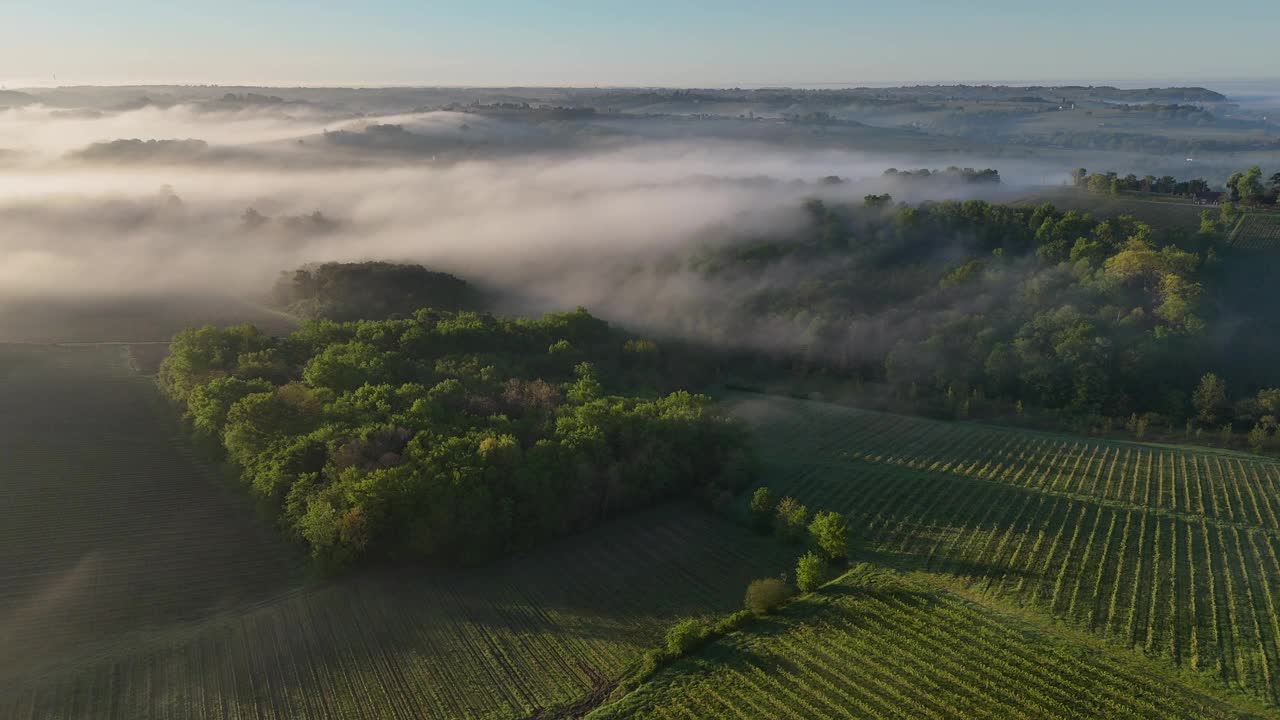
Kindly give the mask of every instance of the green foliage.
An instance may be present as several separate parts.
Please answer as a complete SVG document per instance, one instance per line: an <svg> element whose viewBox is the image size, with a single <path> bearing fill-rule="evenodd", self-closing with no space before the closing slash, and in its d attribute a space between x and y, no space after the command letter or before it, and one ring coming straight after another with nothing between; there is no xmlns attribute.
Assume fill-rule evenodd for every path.
<svg viewBox="0 0 1280 720"><path fill-rule="evenodd" d="M849 549L849 523L847 518L839 513L831 511L820 511L815 514L812 522L808 528L815 543L829 560L843 560L848 557Z"/></svg>
<svg viewBox="0 0 1280 720"><path fill-rule="evenodd" d="M755 619L756 615L750 610L744 609L732 613L715 622L711 629L714 636L722 636L738 630L746 626Z"/></svg>
<svg viewBox="0 0 1280 720"><path fill-rule="evenodd" d="M480 294L466 282L446 273L434 272L418 265L377 262L357 263L326 263L282 273L274 288L275 303L305 318L327 318L339 321L387 318L397 314L407 315L426 307L444 310L476 309L483 303Z"/></svg>
<svg viewBox="0 0 1280 720"><path fill-rule="evenodd" d="M745 598L745 609L756 615L766 615L772 612L783 604L790 594L786 584L779 578L763 578L751 582L748 586Z"/></svg>
<svg viewBox="0 0 1280 720"><path fill-rule="evenodd" d="M813 371L857 382L888 383L892 403L946 418L980 417L1007 412L1017 402L1075 417L1166 411L1171 392L1187 392L1199 376L1194 359L1216 351L1210 324L1217 316L1222 284L1200 253L1208 239L1186 232L1162 231L1128 216L1104 219L1050 205L1011 207L976 201L950 201L898 208L891 216L879 209L829 203L806 205L811 225L789 237L770 242L756 237L699 255L692 266L717 280L762 288L745 296L740 323L718 331L719 335L751 337L767 328L772 337L781 328L796 342L778 372ZM885 322L892 327L891 342L865 343L867 332ZM724 326L691 308L690 332L704 325ZM859 238L855 245L825 242L825 235ZM795 280L782 284L768 281L774 268Z"/></svg>
<svg viewBox="0 0 1280 720"><path fill-rule="evenodd" d="M703 643L707 638L711 629L702 621L695 619L685 619L672 626L665 635L665 646L668 654L674 657L683 656Z"/></svg>
<svg viewBox="0 0 1280 720"><path fill-rule="evenodd" d="M1196 410L1198 419L1206 425L1213 425L1216 421L1226 404L1226 386L1224 381L1214 373L1206 373L1201 379L1192 396L1192 403Z"/></svg>
<svg viewBox="0 0 1280 720"><path fill-rule="evenodd" d="M803 592L812 592L818 589L826 579L827 571L827 560L814 552L807 552L798 559L795 574L797 587Z"/></svg>
<svg viewBox="0 0 1280 720"><path fill-rule="evenodd" d="M777 503L771 490L767 487L759 487L752 494L749 507L752 517L754 527L761 533L767 533L773 526L773 521Z"/></svg>
<svg viewBox="0 0 1280 720"><path fill-rule="evenodd" d="M798 542L804 537L808 515L807 507L793 497L787 496L777 503L775 514L775 526L780 537L791 542Z"/></svg>
<svg viewBox="0 0 1280 720"><path fill-rule="evenodd" d="M217 438L253 493L278 509L287 532L308 546L321 566L340 568L364 557L419 557L442 563L470 563L593 525L619 512L678 495L714 498L739 492L754 478L755 464L742 429L715 413L709 398L680 391L648 397L624 393L635 382L664 384L663 376L628 359L652 351L632 344L584 311L553 314L539 320L503 320L486 315L422 310L409 319L308 324L287 338L269 338L249 327L196 329L180 333L165 364L163 384L199 432ZM546 354L545 348L564 343L574 352Z"/></svg>

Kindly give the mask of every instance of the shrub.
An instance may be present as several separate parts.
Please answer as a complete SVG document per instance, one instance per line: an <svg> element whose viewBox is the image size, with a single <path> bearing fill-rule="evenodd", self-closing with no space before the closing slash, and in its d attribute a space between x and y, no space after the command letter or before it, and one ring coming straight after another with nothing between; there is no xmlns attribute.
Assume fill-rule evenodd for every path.
<svg viewBox="0 0 1280 720"><path fill-rule="evenodd" d="M749 623L756 616L749 610L739 610L723 618L716 622L712 629L712 633L717 636L725 635L740 629Z"/></svg>
<svg viewBox="0 0 1280 720"><path fill-rule="evenodd" d="M674 657L682 656L699 646L706 638L708 634L708 627L702 622L695 619L685 619L677 623L667 631L665 641L667 652Z"/></svg>
<svg viewBox="0 0 1280 720"><path fill-rule="evenodd" d="M799 558L796 569L796 584L802 592L813 592L819 588L825 580L826 572L826 563L823 557L813 552L808 552Z"/></svg>
<svg viewBox="0 0 1280 720"><path fill-rule="evenodd" d="M786 600L789 593L786 584L777 578L766 578L753 581L748 586L745 599L746 609L756 615L764 615L768 614L780 606Z"/></svg>

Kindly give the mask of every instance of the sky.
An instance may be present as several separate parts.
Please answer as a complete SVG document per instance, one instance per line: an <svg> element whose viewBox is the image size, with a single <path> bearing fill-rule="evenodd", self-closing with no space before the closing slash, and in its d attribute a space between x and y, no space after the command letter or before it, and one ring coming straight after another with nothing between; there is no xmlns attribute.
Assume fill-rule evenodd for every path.
<svg viewBox="0 0 1280 720"><path fill-rule="evenodd" d="M0 82L7 87L89 84L432 85L731 86L965 82L1185 82L1262 79L1280 76L1274 50L1280 7L1276 0L1235 0L1227 5L1193 0L984 0L788 0L463 0L447 2L424 0L6 0L0 4Z"/></svg>

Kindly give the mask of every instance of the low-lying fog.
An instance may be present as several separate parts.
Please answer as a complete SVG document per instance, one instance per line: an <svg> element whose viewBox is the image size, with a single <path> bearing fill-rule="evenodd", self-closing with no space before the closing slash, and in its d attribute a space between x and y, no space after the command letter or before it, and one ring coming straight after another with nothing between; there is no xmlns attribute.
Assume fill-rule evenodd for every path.
<svg viewBox="0 0 1280 720"><path fill-rule="evenodd" d="M93 303L107 297L217 294L255 296L264 292L279 272L312 261L413 260L530 299L528 311L584 305L622 320L654 317L651 306L688 291L679 277L624 290L601 268L732 233L778 232L799 221L802 198L855 199L872 192L891 192L897 199L924 200L925 193L995 197L1024 193L1028 186L1064 183L1070 167L1028 160L894 156L865 151L801 149L716 139L649 142L597 135L588 125L524 122L472 113L435 111L375 117L288 103L263 106L231 102L226 106L179 105L110 112L29 105L0 113L0 191L0 292L10 304L41 298ZM888 168L944 167L951 165L998 168L1004 184L989 188L896 186L880 176ZM820 182L832 174L848 181L839 185Z"/></svg>

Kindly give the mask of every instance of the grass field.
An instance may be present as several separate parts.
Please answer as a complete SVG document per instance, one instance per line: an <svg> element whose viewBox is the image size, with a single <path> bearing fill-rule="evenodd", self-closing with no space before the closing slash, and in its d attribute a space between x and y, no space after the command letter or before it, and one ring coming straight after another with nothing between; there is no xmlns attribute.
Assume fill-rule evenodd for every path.
<svg viewBox="0 0 1280 720"><path fill-rule="evenodd" d="M594 720L622 718L689 719L732 718L1084 718L1211 718L1244 717L1254 714L1166 674L1153 673L1143 660L1075 639L1064 638L996 608L963 598L920 579L880 573L866 574L855 571L827 585L821 592L795 601L779 614L719 640L662 670L638 691L588 717Z"/></svg>
<svg viewBox="0 0 1280 720"><path fill-rule="evenodd" d="M691 508L675 506L646 511L502 564L472 571L384 570L327 582L308 580L298 558L232 489L189 455L153 384L132 372L119 346L0 346L0 496L0 706L0 718L517 718L583 697L603 679L618 675L678 617L737 608L748 580L788 568L794 552Z"/></svg>
<svg viewBox="0 0 1280 720"><path fill-rule="evenodd" d="M795 496L813 508L849 511L866 544L867 556L895 565L952 574L976 591L1028 606L1177 665L1206 673L1273 704L1280 695L1280 463L1245 455L1096 440L869 413L823 403L738 395L735 411L758 428L774 491Z"/></svg>
<svg viewBox="0 0 1280 720"><path fill-rule="evenodd" d="M1257 249L1268 250L1280 248L1280 214L1248 213L1242 217L1239 223L1233 230L1229 239L1229 244L1233 247L1244 249Z"/></svg>

